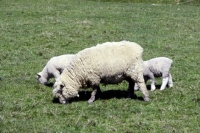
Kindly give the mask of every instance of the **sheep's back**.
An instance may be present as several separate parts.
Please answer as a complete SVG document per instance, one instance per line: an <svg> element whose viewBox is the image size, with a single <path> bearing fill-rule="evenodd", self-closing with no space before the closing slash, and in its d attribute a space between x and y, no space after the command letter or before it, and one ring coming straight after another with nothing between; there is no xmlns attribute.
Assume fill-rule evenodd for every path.
<svg viewBox="0 0 200 133"><path fill-rule="evenodd" d="M76 63L80 65L77 67L84 67L84 69L94 73L104 74L107 73L111 75L113 75L119 72L121 72L127 69L132 65L135 63L137 63L137 61L142 59L142 56L143 48L139 45L133 42L123 41L121 42L109 42L98 45L94 47L88 48L84 50L77 53L75 61ZM81 61L81 63L78 63L78 61Z"/></svg>

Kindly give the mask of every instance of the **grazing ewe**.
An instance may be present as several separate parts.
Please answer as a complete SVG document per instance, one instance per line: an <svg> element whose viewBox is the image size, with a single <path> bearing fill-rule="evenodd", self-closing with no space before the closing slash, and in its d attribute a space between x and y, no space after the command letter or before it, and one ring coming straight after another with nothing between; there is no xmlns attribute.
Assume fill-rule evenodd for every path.
<svg viewBox="0 0 200 133"><path fill-rule="evenodd" d="M100 83L111 84L116 84L121 82L125 80L129 82L129 86L128 91L133 93L134 89L134 82L142 89L140 89L144 96L144 101L149 101L149 97L143 77L142 57L143 49L141 46L133 42L125 41L119 42L109 42L105 43L89 48L87 48L77 53L74 58L70 63L70 64L63 72L60 77L56 79L53 88L53 93L54 97L59 98L60 103L64 104L68 102L71 98L78 97L78 91L82 88L86 88L93 87L93 92L91 93L91 97L88 101L88 103L92 103L95 99L95 96L98 90L100 90L99 85ZM129 94L130 97L133 94Z"/></svg>
<svg viewBox="0 0 200 133"><path fill-rule="evenodd" d="M40 83L46 85L48 83L49 79L54 77L56 79L58 78L64 69L70 62L73 59L74 55L72 54L66 54L68 55L64 55L53 57L48 61L46 65L41 72L37 73L37 77L36 77L39 82Z"/></svg>
<svg viewBox="0 0 200 133"><path fill-rule="evenodd" d="M172 64L173 61L171 59L164 57L156 57L158 58L154 58L143 62L143 74L145 82L145 83L149 80L150 80L151 86L151 91L154 91L156 88L154 82L155 82L154 77L162 77L162 85L160 89L160 90L164 90L167 84L171 88L173 86L172 77L170 73L170 68ZM137 90L139 89L137 85L135 85L135 90Z"/></svg>

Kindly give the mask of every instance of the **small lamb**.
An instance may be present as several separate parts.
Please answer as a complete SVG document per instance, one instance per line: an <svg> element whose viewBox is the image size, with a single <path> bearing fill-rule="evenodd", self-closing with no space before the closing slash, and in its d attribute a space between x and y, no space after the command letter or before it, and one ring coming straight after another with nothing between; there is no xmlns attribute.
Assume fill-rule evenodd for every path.
<svg viewBox="0 0 200 133"><path fill-rule="evenodd" d="M39 82L40 83L46 85L47 85L47 84L49 80L49 79L55 77L53 78L57 79L63 71L64 69L70 62L74 57L76 55L70 54L66 54L68 55L62 55L54 57L53 57L48 61L46 65L41 72L37 73L37 76L36 77Z"/></svg>
<svg viewBox="0 0 200 133"><path fill-rule="evenodd" d="M143 74L145 82L146 83L149 79L150 81L151 87L151 91L154 91L156 88L154 82L155 82L154 77L162 77L162 84L160 90L164 90L167 84L169 87L169 88L173 87L173 83L171 74L170 73L170 68L172 64L173 61L171 59L164 57L156 57L158 58L154 58L143 62ZM139 88L136 84L135 86L135 90L138 90Z"/></svg>

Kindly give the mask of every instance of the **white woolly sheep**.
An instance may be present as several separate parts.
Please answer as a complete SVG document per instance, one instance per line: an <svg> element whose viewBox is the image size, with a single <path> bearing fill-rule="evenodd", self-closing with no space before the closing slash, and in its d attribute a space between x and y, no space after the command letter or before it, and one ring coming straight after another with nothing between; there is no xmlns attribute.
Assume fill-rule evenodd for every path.
<svg viewBox="0 0 200 133"><path fill-rule="evenodd" d="M155 83L155 77L162 77L162 84L160 90L164 90L167 84L170 88L173 87L172 77L170 73L170 68L172 64L173 61L171 59L164 57L156 57L158 58L154 58L143 62L143 74L145 82L146 83L149 79L150 81L151 87L151 91L154 91L156 89L155 85L154 81ZM135 90L137 90L139 89L137 85L135 85Z"/></svg>
<svg viewBox="0 0 200 133"><path fill-rule="evenodd" d="M78 96L78 91L82 88L87 88L92 87L93 90L91 94L91 98L88 101L88 103L92 103L95 99L95 96L98 90L100 90L99 85L100 83L111 84L116 84L121 82L125 80L129 82L128 93L129 91L129 96L133 95L130 93L134 91L134 82L142 89L140 89L144 96L144 101L149 101L149 97L148 92L146 86L144 82L143 74L142 59L143 48L139 45L133 42L125 41L120 42L109 42L105 43L89 48L87 48L77 53L74 58L63 72L60 77L56 79L53 88L53 93L54 97L58 98L60 102L64 104L68 102L71 98Z"/></svg>
<svg viewBox="0 0 200 133"><path fill-rule="evenodd" d="M56 79L58 78L64 69L69 63L73 58L75 56L72 54L68 54L66 55L62 55L54 57L53 57L48 61L46 65L41 72L37 73L37 77L36 77L39 82L40 83L46 85L48 83L49 79L54 77Z"/></svg>

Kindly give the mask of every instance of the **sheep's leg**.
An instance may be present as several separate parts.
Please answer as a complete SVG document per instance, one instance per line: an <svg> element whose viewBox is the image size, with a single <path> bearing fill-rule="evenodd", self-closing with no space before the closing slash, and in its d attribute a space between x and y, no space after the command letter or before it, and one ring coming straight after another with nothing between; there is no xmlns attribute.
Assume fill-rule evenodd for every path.
<svg viewBox="0 0 200 133"><path fill-rule="evenodd" d="M136 85L132 80L132 79L128 80L127 80L129 84L128 83L128 87L127 91L128 89L128 94L127 98L136 98L137 97L134 92L135 89L134 86L136 86ZM134 90L132 89L134 88ZM137 87L138 87L139 86L137 86Z"/></svg>
<svg viewBox="0 0 200 133"><path fill-rule="evenodd" d="M169 74L169 79L168 84L169 88L172 88L173 87L173 83L171 74Z"/></svg>
<svg viewBox="0 0 200 133"><path fill-rule="evenodd" d="M143 66L142 61L143 63L142 59L141 62L138 62L137 65L134 66L129 69L126 74L128 76L130 75L131 80L135 82L138 86L144 97L144 101L148 101L150 100L149 97L148 90L147 90L143 75Z"/></svg>
<svg viewBox="0 0 200 133"><path fill-rule="evenodd" d="M135 91L140 89L138 85L136 84L135 83L134 88ZM145 85L147 83L148 79L144 78L145 80Z"/></svg>
<svg viewBox="0 0 200 133"><path fill-rule="evenodd" d="M139 90L139 88L137 84L136 85L135 83L134 90ZM144 77L145 85L147 83L148 79L149 78Z"/></svg>
<svg viewBox="0 0 200 133"><path fill-rule="evenodd" d="M90 99L88 101L89 104L93 103L95 100L96 94L101 93L100 87L99 86L95 86L94 88L93 86L93 91L92 91Z"/></svg>
<svg viewBox="0 0 200 133"><path fill-rule="evenodd" d="M137 83L139 87L141 92L142 92L144 96L144 100L147 101L149 101L149 97L147 89L145 84L144 81L140 80L141 81L137 81L139 82Z"/></svg>
<svg viewBox="0 0 200 133"><path fill-rule="evenodd" d="M166 77L162 79L162 84L160 90L164 90L169 80L169 77Z"/></svg>
<svg viewBox="0 0 200 133"><path fill-rule="evenodd" d="M138 77L133 78L134 80L134 82L135 80L137 84L140 89L140 90L144 96L144 101L149 101L150 100L149 97L145 82L144 83L143 73L140 74L139 72Z"/></svg>
<svg viewBox="0 0 200 133"><path fill-rule="evenodd" d="M97 92L97 89L94 89L91 94L91 96L89 100L88 101L89 104L93 103L95 101L95 97Z"/></svg>

